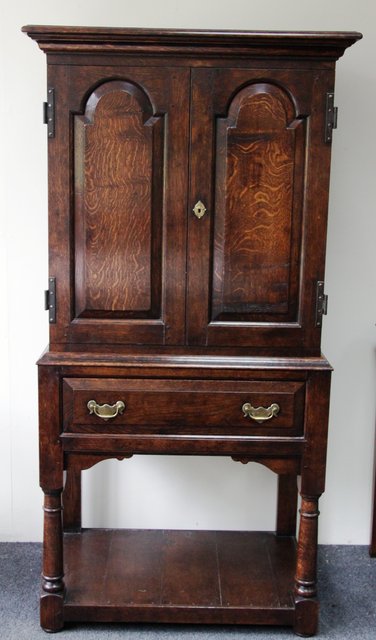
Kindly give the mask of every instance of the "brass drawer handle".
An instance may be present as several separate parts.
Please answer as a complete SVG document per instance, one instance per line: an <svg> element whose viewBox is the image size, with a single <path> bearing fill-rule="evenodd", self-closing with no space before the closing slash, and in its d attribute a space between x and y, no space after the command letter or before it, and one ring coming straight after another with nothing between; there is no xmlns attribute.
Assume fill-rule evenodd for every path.
<svg viewBox="0 0 376 640"><path fill-rule="evenodd" d="M113 405L106 404L100 405L94 400L91 400L86 404L90 414L94 414L99 417L107 421L108 420L114 418L119 414L123 413L125 409L125 403L119 400Z"/></svg>
<svg viewBox="0 0 376 640"><path fill-rule="evenodd" d="M244 414L244 417L248 417L254 420L259 423L269 420L275 416L277 416L280 410L280 406L276 403L271 404L268 408L260 407L254 408L250 403L246 403L242 405L242 410Z"/></svg>

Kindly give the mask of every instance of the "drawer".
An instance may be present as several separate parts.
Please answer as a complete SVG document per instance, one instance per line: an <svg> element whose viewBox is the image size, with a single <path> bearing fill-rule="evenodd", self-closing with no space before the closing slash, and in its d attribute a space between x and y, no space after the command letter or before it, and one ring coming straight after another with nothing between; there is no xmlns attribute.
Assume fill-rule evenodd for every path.
<svg viewBox="0 0 376 640"><path fill-rule="evenodd" d="M298 436L303 435L305 382L263 381L239 381L152 379L98 379L64 378L63 383L63 431L83 433L144 433L209 434ZM108 412L114 416L108 418Z"/></svg>

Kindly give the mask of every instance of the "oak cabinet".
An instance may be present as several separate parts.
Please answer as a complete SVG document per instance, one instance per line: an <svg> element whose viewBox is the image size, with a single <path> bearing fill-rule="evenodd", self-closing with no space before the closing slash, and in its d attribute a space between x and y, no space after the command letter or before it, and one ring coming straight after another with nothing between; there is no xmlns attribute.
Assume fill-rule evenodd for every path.
<svg viewBox="0 0 376 640"><path fill-rule="evenodd" d="M334 74L329 70L255 68L247 61L248 68L180 68L70 64L68 77L65 65L50 65L49 82L56 96L56 121L54 138L49 140L51 218L57 242L51 249L50 275L57 278L59 312L51 331L51 343L232 346L300 349L319 355L320 329L315 320L317 283L323 280L330 147L324 137L327 95L333 90Z"/></svg>
<svg viewBox="0 0 376 640"><path fill-rule="evenodd" d="M322 316L325 312L324 269L331 142L336 113L333 101L335 61L361 36L356 33L264 33L82 28L31 26L23 29L47 54L48 69L46 114L49 156L49 290L50 346L40 360L40 482L45 495L45 535L40 623L48 631L60 630L65 620L290 624L298 634L313 635L317 626L316 570L318 499L324 488L330 366L320 352ZM276 533L163 532L90 530L81 528L81 471L107 458L126 458L139 453L231 456L236 462L260 462L279 475ZM297 545L296 534L297 476L301 476L301 511Z"/></svg>

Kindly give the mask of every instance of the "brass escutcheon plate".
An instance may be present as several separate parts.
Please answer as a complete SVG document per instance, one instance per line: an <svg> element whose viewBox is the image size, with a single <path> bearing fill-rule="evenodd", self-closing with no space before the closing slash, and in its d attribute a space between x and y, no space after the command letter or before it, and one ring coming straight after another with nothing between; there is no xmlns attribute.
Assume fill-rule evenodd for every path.
<svg viewBox="0 0 376 640"><path fill-rule="evenodd" d="M201 219L205 214L207 210L204 204L199 200L195 205L193 209L193 211L195 215L198 219Z"/></svg>

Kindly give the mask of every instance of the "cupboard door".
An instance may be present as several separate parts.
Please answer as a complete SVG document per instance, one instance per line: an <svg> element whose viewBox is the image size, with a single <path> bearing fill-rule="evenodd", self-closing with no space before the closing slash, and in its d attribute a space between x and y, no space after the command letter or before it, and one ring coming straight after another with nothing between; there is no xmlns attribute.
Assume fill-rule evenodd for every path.
<svg viewBox="0 0 376 640"><path fill-rule="evenodd" d="M53 342L127 344L175 344L184 342L185 298L184 286L185 270L187 174L183 169L188 153L188 71L176 69L74 66L68 70L62 66L49 71L56 93L56 138L49 143L51 175L50 188L50 220L51 238L50 275L56 277L57 301L57 324L51 328ZM61 215L66 209L71 215Z"/></svg>
<svg viewBox="0 0 376 640"><path fill-rule="evenodd" d="M325 93L332 89L332 72L312 70L291 70L199 69L193 71L192 84L191 179L190 210L198 200L205 206L207 212L200 218L190 211L188 233L188 268L187 339L190 344L266 347L284 347L319 348L320 330L315 324L316 282L323 279L326 220L330 146L324 143Z"/></svg>

